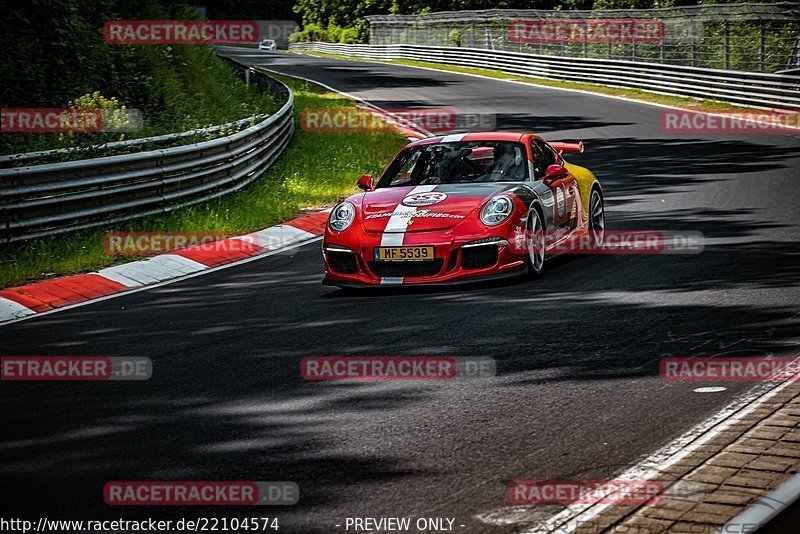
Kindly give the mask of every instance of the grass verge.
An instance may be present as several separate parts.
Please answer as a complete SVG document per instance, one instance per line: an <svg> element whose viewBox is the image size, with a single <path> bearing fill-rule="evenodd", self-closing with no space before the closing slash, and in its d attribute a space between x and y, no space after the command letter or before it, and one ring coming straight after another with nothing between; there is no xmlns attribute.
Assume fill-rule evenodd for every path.
<svg viewBox="0 0 800 534"><path fill-rule="evenodd" d="M457 66L439 63L400 59L394 60L374 60L320 52L304 51L296 51L298 53L316 56L357 61L364 61L402 65L413 67L422 67L451 72L478 75L493 78L513 81L561 89L579 90L642 101L696 111L720 112L725 111L747 111L753 109L747 107L730 104L713 100L665 95L636 89L621 88L589 83L575 82L517 75L489 69Z"/></svg>
<svg viewBox="0 0 800 534"><path fill-rule="evenodd" d="M127 222L108 227L10 245L0 245L0 288L18 285L39 279L85 272L141 258L112 255L104 251L103 236L107 231L242 233L258 230L291 218L305 210L313 210L332 205L339 199L355 191L355 183L359 175L368 172L378 174L407 140L394 132L345 132L317 133L304 131L298 125L298 116L305 109L354 107L352 101L340 95L288 77L276 76L289 85L295 93L296 128L290 145L279 159L258 181L241 191L216 200L190 207L165 215Z"/></svg>

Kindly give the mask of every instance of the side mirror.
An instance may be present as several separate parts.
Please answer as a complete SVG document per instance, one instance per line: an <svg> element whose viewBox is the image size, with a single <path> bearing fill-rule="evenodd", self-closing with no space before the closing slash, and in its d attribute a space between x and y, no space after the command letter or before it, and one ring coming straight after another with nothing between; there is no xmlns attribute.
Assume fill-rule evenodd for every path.
<svg viewBox="0 0 800 534"><path fill-rule="evenodd" d="M567 177L569 174L566 168L561 165L553 164L548 167L545 173L544 182L548 184L560 179Z"/></svg>
<svg viewBox="0 0 800 534"><path fill-rule="evenodd" d="M374 188L373 178L371 174L365 174L357 181L357 186L361 189L365 191L372 191Z"/></svg>

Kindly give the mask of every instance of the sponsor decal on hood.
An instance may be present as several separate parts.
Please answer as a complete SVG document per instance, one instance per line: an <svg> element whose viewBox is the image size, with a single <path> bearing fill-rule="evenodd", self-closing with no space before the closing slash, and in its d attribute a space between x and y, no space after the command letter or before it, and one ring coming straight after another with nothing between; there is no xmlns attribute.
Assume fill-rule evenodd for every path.
<svg viewBox="0 0 800 534"><path fill-rule="evenodd" d="M401 202L403 205L415 207L435 204L443 201L447 198L447 194L442 192L436 192L433 191L429 192L416 193L406 196Z"/></svg>
<svg viewBox="0 0 800 534"><path fill-rule="evenodd" d="M374 219L390 217L409 218L413 217L428 218L436 218L459 219L465 218L465 215L440 212L432 212L429 210L409 210L407 211L401 211L385 212L366 216L365 219Z"/></svg>

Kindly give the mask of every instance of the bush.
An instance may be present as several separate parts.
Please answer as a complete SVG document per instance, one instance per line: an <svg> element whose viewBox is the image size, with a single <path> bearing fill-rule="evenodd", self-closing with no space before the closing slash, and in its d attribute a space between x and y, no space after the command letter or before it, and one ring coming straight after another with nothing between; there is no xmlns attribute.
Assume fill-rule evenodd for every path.
<svg viewBox="0 0 800 534"><path fill-rule="evenodd" d="M369 43L370 33L370 25L365 18L361 18L356 21L353 28L355 29L357 36L355 42L358 43Z"/></svg>
<svg viewBox="0 0 800 534"><path fill-rule="evenodd" d="M301 29L293 33L290 37L290 42L294 43L319 41L323 42L351 44L368 42L369 36L369 24L361 18L355 26L351 27L342 27L332 23L326 28L323 28L319 25L315 23L308 23Z"/></svg>
<svg viewBox="0 0 800 534"><path fill-rule="evenodd" d="M328 32L318 24L314 23L310 23L303 26L303 28L293 33L290 37L290 42L307 42L318 41L329 42Z"/></svg>
<svg viewBox="0 0 800 534"><path fill-rule="evenodd" d="M340 34L338 42L348 44L353 44L359 42L359 36L357 28L344 28Z"/></svg>

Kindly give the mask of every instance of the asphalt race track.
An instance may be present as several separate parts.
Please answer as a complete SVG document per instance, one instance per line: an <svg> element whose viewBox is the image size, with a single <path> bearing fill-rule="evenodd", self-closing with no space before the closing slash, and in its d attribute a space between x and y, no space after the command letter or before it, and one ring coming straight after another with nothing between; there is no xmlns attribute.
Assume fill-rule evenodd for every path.
<svg viewBox="0 0 800 534"><path fill-rule="evenodd" d="M609 98L408 67L225 48L225 52L282 73L311 78L386 108L438 106L496 114L498 129L535 131L549 140L585 140L586 152L570 159L593 170L604 185L609 229L699 231L707 238L701 255L612 255L558 259L540 279L458 289L352 294L322 286L320 242L201 276L0 327L1 355L150 356L155 369L147 382L3 383L0 452L5 508L17 514L65 519L277 515L283 532L336 533L346 517L455 517L458 532L513 532L516 528L484 524L475 516L509 506L505 488L513 479L609 479L748 392L748 384L730 385L720 393L696 393L694 384L668 384L659 379L658 360L662 356L794 354L799 342L800 135L671 135L658 128L662 108ZM103 505L102 485L110 480L290 480L300 484L302 500L294 507L261 509L113 508ZM489 356L497 360L497 379L435 382L317 383L301 379L299 361L308 355L424 355Z"/></svg>

